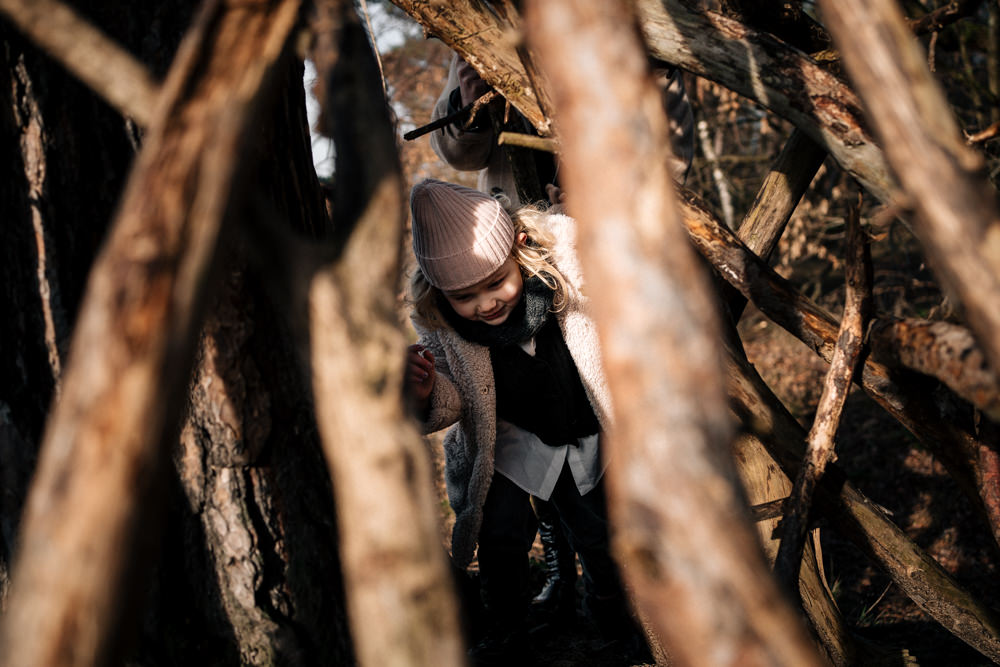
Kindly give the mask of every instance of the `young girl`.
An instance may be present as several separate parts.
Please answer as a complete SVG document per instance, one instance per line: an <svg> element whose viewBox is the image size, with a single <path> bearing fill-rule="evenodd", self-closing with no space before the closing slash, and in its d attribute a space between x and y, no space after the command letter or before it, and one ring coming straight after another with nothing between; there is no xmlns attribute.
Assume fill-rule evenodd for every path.
<svg viewBox="0 0 1000 667"><path fill-rule="evenodd" d="M524 650L529 551L536 529L528 495L553 501L583 567L586 608L600 630L611 638L631 640L636 632L627 610L617 569L610 556L602 479L605 466L600 450L600 433L609 420L610 406L594 323L587 312L574 245L574 220L529 208L518 211L512 219L496 199L470 188L428 179L414 187L411 196L413 249L417 264L410 286L413 322L421 340L408 351L407 389L427 434L451 426L444 440L446 486L455 516L452 545L453 560L461 569L469 565L478 542L481 594L491 626L483 640L470 653L482 663L508 661Z"/></svg>

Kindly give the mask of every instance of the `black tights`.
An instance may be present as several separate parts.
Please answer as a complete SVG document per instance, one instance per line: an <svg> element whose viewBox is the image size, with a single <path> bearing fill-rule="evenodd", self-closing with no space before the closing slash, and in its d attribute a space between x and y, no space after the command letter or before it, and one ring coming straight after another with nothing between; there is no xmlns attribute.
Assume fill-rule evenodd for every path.
<svg viewBox="0 0 1000 667"><path fill-rule="evenodd" d="M527 493L501 474L495 473L485 502L479 538L479 552L480 582L487 611L496 623L516 622L525 616L528 598L528 555L536 530L536 522ZM618 597L623 593L618 568L610 556L606 508L603 481L586 495L580 496L568 466L564 466L550 499L558 513L572 548L579 556L583 570L586 594L601 599Z"/></svg>

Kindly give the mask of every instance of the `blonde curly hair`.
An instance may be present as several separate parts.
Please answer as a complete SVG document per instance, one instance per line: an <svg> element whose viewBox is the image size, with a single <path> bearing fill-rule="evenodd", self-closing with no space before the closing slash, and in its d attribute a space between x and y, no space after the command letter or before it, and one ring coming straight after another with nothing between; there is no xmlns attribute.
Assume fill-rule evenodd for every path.
<svg viewBox="0 0 1000 667"><path fill-rule="evenodd" d="M566 294L567 288L565 278L553 263L551 249L555 241L542 222L548 213L540 206L528 205L510 213L514 228L515 239L519 238L522 232L527 236L524 242L515 241L510 253L519 266L523 277L536 276L555 292L551 311L558 312L565 307L567 299ZM406 300L421 323L430 328L439 328L447 325L438 307L438 301L441 291L430 283L418 266L414 266L410 276ZM499 195L502 206L509 208L509 199Z"/></svg>

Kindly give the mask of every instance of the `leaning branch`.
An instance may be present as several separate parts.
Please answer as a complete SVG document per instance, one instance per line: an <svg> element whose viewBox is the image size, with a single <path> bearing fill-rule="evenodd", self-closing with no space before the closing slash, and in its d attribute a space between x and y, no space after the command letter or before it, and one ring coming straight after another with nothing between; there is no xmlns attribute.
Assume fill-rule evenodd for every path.
<svg viewBox="0 0 1000 667"><path fill-rule="evenodd" d="M336 202L336 210L353 217L336 220L343 230L341 252L312 276L309 285L309 330L301 337L308 342L318 427L333 484L338 517L339 542L351 628L360 665L459 666L465 658L445 551L441 546L431 464L413 421L405 414L400 396L406 338L398 323L396 296L405 219L404 183L393 131L374 56L351 0L317 0L313 25L316 41L314 52L325 125L338 133L338 180L343 168L355 171L352 190L338 190L337 197L351 197L351 202ZM359 161L341 164L342 157L363 156Z"/></svg>
<svg viewBox="0 0 1000 667"><path fill-rule="evenodd" d="M720 275L767 316L806 344L828 362L832 360L837 338L837 324L832 315L803 296L748 249L706 209L690 191L682 190L682 217L692 241ZM964 491L982 506L980 496L985 490L978 487L973 462L976 456L976 440L971 434L952 421L938 417L939 409L932 401L928 391L918 383L900 383L887 366L867 357L856 380L874 400L909 430L943 462Z"/></svg>
<svg viewBox="0 0 1000 667"><path fill-rule="evenodd" d="M301 10L299 0L277 0L247 5L207 4L196 20L171 69L163 89L164 114L154 119L132 172L106 246L93 267L74 335L61 397L49 419L25 515L8 607L0 635L7 666L114 664L120 662L147 568L144 551L158 523L153 510L159 503L172 444L176 443L197 336L211 284L211 268L231 223L227 204L244 183L247 140L256 126L258 110L284 71L278 64Z"/></svg>
<svg viewBox="0 0 1000 667"><path fill-rule="evenodd" d="M33 41L111 105L143 127L150 125L159 86L152 78L144 65L65 4L57 0L0 0L0 11Z"/></svg>
<svg viewBox="0 0 1000 667"><path fill-rule="evenodd" d="M823 475L828 462L834 457L834 439L863 343L864 335L871 309L871 258L866 236L860 225L860 212L856 205L849 210L848 219L845 306L837 343L819 402L815 419L808 436L806 454L790 495L782 525L782 537L775 564L776 576L791 589L797 581L814 489L818 481Z"/></svg>
<svg viewBox="0 0 1000 667"><path fill-rule="evenodd" d="M490 4L474 0L392 0L392 2L421 24L429 34L443 41L473 67L487 83L523 114L542 136L547 136L551 130L550 112L552 106L544 87L533 86L533 82L538 76L529 63L524 62L518 50L516 36L520 30L519 17L508 4L500 5L503 11L493 11Z"/></svg>
<svg viewBox="0 0 1000 667"><path fill-rule="evenodd" d="M579 222L580 248L617 412L608 447L617 464L609 469L609 512L616 527L613 543L640 608L680 660L694 664L716 663L736 654L747 660L792 665L818 664L818 657L798 618L770 576L745 513L728 447L732 433L719 417L726 409L717 351L718 323L706 276L679 227L676 202L667 170L669 154L668 133L658 94L648 76L648 64L626 0L534 0L526 11L527 36L550 82L559 115L567 204ZM579 63L585 60L594 66L580 77Z"/></svg>
<svg viewBox="0 0 1000 667"><path fill-rule="evenodd" d="M759 103L792 123L822 145L875 196L886 203L892 198L894 185L884 157L867 127L860 101L853 91L841 80L818 65L806 55L765 33L714 12L702 10L694 0L637 0L641 25L651 53L657 58L714 81Z"/></svg>
<svg viewBox="0 0 1000 667"><path fill-rule="evenodd" d="M839 533L851 541L885 571L907 596L929 615L956 636L994 661L1000 660L1000 621L995 612L960 587L938 562L917 545L866 497L847 481L842 471L834 464L829 467L816 492L817 508ZM746 427L758 437L785 472L792 477L796 476L803 459L804 430L774 395L749 362L730 347L726 350L729 402Z"/></svg>
<svg viewBox="0 0 1000 667"><path fill-rule="evenodd" d="M940 85L927 67L923 50L908 28L894 0L820 0L829 30L843 53L844 63L861 97L906 196L916 210L914 230L939 280L960 300L970 327L977 337L994 371L1000 372L1000 212L994 187L989 183L982 155L966 145Z"/></svg>
<svg viewBox="0 0 1000 667"><path fill-rule="evenodd" d="M738 227L737 234L749 249L764 260L768 261L792 214L809 186L827 154L824 148L816 143L800 130L795 128L767 174L749 210Z"/></svg>
<svg viewBox="0 0 1000 667"><path fill-rule="evenodd" d="M873 321L870 338L873 356L881 362L891 365L906 368L934 377L996 421L1000 423L1000 379L990 369L981 348L967 328L949 322L912 319L901 320L881 318Z"/></svg>

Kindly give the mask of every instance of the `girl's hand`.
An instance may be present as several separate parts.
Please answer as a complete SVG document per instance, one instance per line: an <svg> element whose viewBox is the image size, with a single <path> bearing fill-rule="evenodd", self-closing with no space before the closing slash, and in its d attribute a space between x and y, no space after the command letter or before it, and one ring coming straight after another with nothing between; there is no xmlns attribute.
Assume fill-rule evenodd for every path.
<svg viewBox="0 0 1000 667"><path fill-rule="evenodd" d="M429 405L429 398L433 389L435 380L434 355L422 345L415 344L408 347L405 374L405 386L408 396L412 399L419 415L425 414Z"/></svg>

